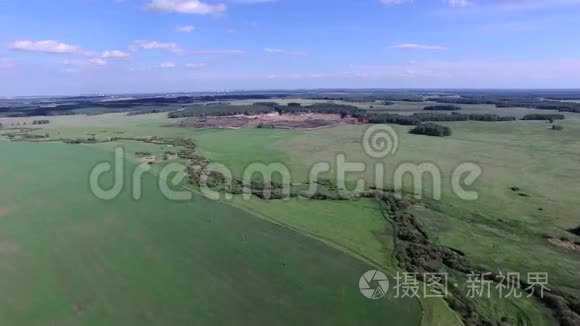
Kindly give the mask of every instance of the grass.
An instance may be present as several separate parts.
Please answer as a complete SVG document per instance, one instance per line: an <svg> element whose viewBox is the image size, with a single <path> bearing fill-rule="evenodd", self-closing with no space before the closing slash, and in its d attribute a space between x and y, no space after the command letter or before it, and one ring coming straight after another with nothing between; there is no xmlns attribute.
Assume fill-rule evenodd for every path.
<svg viewBox="0 0 580 326"><path fill-rule="evenodd" d="M438 243L462 250L472 261L492 271L539 272L549 272L551 286L569 290L572 294L580 291L580 279L575 271L580 269L577 253L553 246L546 241L543 236L565 236L571 239L579 239L564 230L578 226L578 202L577 195L580 191L580 175L577 164L580 147L580 119L570 119L563 122L565 128L563 132L556 133L549 130L549 124L542 122L522 122L496 123L474 122L445 123L454 130L453 136L444 139L411 135L407 133L409 127L393 126L400 136L400 146L397 154L382 161L386 165L387 186L392 186L392 177L398 164L406 162L433 162L441 169L443 176L443 201L431 203L436 210L423 220ZM326 161L336 153L347 153L347 162L365 162L371 167L378 162L365 155L361 148L361 137L365 127L357 126L347 126L318 131L281 141L271 147L288 149L291 164L300 178L306 178L308 168L317 162ZM480 199L474 202L466 202L458 199L450 189L450 174L457 165L465 161L477 163L483 168L484 174L471 189L479 191ZM520 304L531 319L542 320L539 314L546 313L536 303L527 301ZM350 176L350 180L363 177L371 185L373 181L373 169L369 168L366 173ZM523 197L508 188L515 186L530 197ZM424 185L429 190L429 180ZM491 306L504 304L495 302Z"/></svg>
<svg viewBox="0 0 580 326"><path fill-rule="evenodd" d="M421 221L438 244L460 249L475 263L493 271L546 272L550 273L550 284L580 296L580 280L574 271L580 270L577 253L553 246L544 239L543 235L579 240L565 230L578 226L578 194L580 190L580 171L577 166L580 150L580 120L576 114L561 122L564 131L551 131L548 122L522 121L496 123L476 122L441 123L454 129L453 135L444 139L407 134L410 127L394 126L400 138L399 153L381 161L386 165L387 186L392 184L392 174L398 164L405 162L433 162L441 169L443 176L443 201L429 203L433 209L420 212ZM85 117L81 127L74 122L58 121L39 132L70 137L96 132L97 137L109 137L122 130L127 137L159 136L195 138L199 143L201 152L213 160L225 163L239 176L245 166L253 162L283 162L290 167L295 182L306 181L311 165L320 162L333 163L336 153L345 153L347 162L365 162L370 168L378 161L368 157L362 150L362 136L365 126L344 126L308 132L251 129L233 130L194 130L159 127L168 122L159 115L152 115L122 118L112 115L106 117ZM234 204L290 229L321 240L348 253L384 267L392 272L396 268L389 258L393 249L388 226L370 202L319 202L296 200L286 202L238 201ZM550 324L549 313L534 301L522 300L516 302L495 299L478 301L479 306L487 315L498 319L505 315L525 316L534 324ZM454 168L465 161L478 163L485 173L470 189L479 191L480 199L469 202L459 200L451 190L449 177ZM448 325L458 321L441 300L424 300L425 325ZM369 186L373 183L372 168L364 173L347 177L351 181L363 176ZM501 109L506 115L527 114L527 109ZM494 113L483 107L469 107L470 112ZM79 146L98 147L111 151L110 144ZM126 144L132 153L142 146ZM518 192L511 191L510 187L521 188ZM411 112L413 108L398 107ZM530 197L522 197L517 193L524 193ZM430 180L425 180L427 189Z"/></svg>
<svg viewBox="0 0 580 326"><path fill-rule="evenodd" d="M55 144L12 143L2 141L0 147L3 158L0 162L0 193L2 212L0 223L0 272L0 325L152 325L267 324L271 325L320 324L325 325L382 324L386 319L409 325L419 324L420 308L416 301L396 300L370 301L362 297L357 286L359 277L372 266L319 242L265 221L234 207L209 201L197 196L190 202L168 202L154 187L154 175L145 176L144 200L137 202L130 200L128 186L119 198L111 202L100 201L90 194L87 184L88 172L95 163L110 158L111 154L96 147Z"/></svg>
<svg viewBox="0 0 580 326"><path fill-rule="evenodd" d="M376 202L367 199L354 202L316 201L311 201L300 199L294 199L286 201L268 201L254 200L246 201L236 196L234 203L239 206L258 213L265 218L276 223L321 240L330 245L369 262L392 275L401 272L393 255L395 248L392 228L385 220ZM450 310L442 299L437 298L421 299L423 311L423 325L442 325L449 326L462 324L454 312Z"/></svg>
<svg viewBox="0 0 580 326"><path fill-rule="evenodd" d="M392 231L384 220L377 204L369 199L356 202L318 201L313 201L301 199L294 199L286 201L271 201L253 200L247 201L236 197L235 204L255 211L275 222L296 229L313 236L337 244L348 251L371 261L375 264L391 271L397 271L391 257L393 239Z"/></svg>
<svg viewBox="0 0 580 326"><path fill-rule="evenodd" d="M247 128L249 129L231 130L209 130L205 132L197 132L194 137L198 141L201 153L212 160L226 164L232 171L236 175L240 176L245 168L251 163L258 162L268 164L288 161L288 155L284 148L273 148L269 146L273 143L293 137L298 134L291 131L275 130L267 130L255 128Z"/></svg>

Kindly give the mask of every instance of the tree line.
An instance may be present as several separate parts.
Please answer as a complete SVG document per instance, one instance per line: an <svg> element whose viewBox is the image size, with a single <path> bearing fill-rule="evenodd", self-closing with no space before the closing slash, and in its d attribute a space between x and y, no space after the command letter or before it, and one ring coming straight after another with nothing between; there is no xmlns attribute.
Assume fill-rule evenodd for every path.
<svg viewBox="0 0 580 326"><path fill-rule="evenodd" d="M427 106L423 109L426 111L458 111L462 110L462 108L454 105L435 105L431 106Z"/></svg>
<svg viewBox="0 0 580 326"><path fill-rule="evenodd" d="M291 103L285 106L271 103L255 103L251 105L231 105L227 104L217 105L196 105L183 110L172 112L168 114L169 118L200 117L207 116L222 116L266 114L276 112L280 114L320 113L321 114L339 114L344 117L346 116L361 117L365 116L367 112L354 106L329 103L322 103L303 106L298 103Z"/></svg>
<svg viewBox="0 0 580 326"><path fill-rule="evenodd" d="M463 114L454 112L450 114L436 113L417 113L410 115L405 115L386 113L374 113L368 117L368 122L374 124L383 124L388 123L404 125L418 125L424 122L428 122L439 121L443 122L464 121L483 121L492 122L513 121L517 118L506 116L501 116L494 114Z"/></svg>
<svg viewBox="0 0 580 326"><path fill-rule="evenodd" d="M524 120L545 120L553 122L555 120L564 120L565 116L561 114L527 114L521 119Z"/></svg>

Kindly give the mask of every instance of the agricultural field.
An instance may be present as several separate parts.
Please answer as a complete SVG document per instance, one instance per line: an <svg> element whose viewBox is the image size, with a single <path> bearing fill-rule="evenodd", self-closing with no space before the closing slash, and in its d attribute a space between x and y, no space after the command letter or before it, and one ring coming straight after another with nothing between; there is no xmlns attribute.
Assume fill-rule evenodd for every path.
<svg viewBox="0 0 580 326"><path fill-rule="evenodd" d="M383 300L367 300L358 289L361 274L374 268L386 272L393 285L398 274L411 271L400 254L415 243L401 238L400 212L386 209L378 198L356 194L355 184L364 181L364 191L392 189L408 195L411 203L404 212L412 215L416 228L428 236L428 249L460 251L463 263L491 272L550 273L550 287L580 298L580 236L570 231L579 227L580 159L580 113L564 112L565 120L555 122L519 120L529 114L553 115L554 111L519 107L498 108L489 104L459 104L462 114L512 116L515 121L436 121L454 132L448 138L409 134L413 126L394 124L373 124L392 128L399 140L396 153L376 159L365 153L363 136L370 124L338 117L339 124L317 128L265 128L255 122L238 126L202 125L196 123L208 117L169 118L166 112L131 115L119 113L46 117L50 124L32 125L38 117L0 117L0 179L0 267L6 277L0 280L0 319L3 324L26 325L181 324L321 324L325 325L384 324L386 319L399 325L460 325L489 320L508 325L552 325L561 317L536 297L505 299L494 289L490 297L468 301L478 317L474 317L444 298L399 298L391 290ZM163 167L170 162L184 164L201 159L225 165L239 179L251 163L282 163L291 173L293 187L301 191L311 185L311 167L322 162L329 163L330 171L322 174L325 199L301 197L268 200L254 196L249 200L238 194L215 201L204 198L195 182L181 181L174 186L192 193L191 201L166 200L156 185ZM110 161L119 145L126 151L126 179L138 164L149 164L151 173L144 174L143 200L131 200L131 187L125 187L120 197L108 202L94 197L87 184L90 171L99 162ZM332 103L374 114L414 115L439 102L394 101L388 105L375 102L290 98L228 100L234 107L275 102L284 107L297 102L303 107ZM405 163L431 163L441 171L441 198L435 198L433 179L426 175L420 192L413 188L409 177L395 190L396 168ZM463 201L452 189L452 171L465 161L479 165L483 175L467 188L478 193L477 200ZM438 271L450 273L451 286L464 293L468 291L466 276L449 265L440 265ZM346 162L364 163L365 171L338 176L337 155L344 155ZM343 181L352 197L335 199L332 195ZM189 154L187 145L175 140L195 141L195 159ZM384 184L378 185L376 167L380 165ZM191 176L192 171L183 169L181 176ZM260 115L240 117L253 121Z"/></svg>
<svg viewBox="0 0 580 326"><path fill-rule="evenodd" d="M361 296L356 285L361 274L372 266L313 239L268 222L233 206L209 201L198 195L186 203L169 202L156 190L153 175L144 177L144 201L134 202L127 189L116 201L106 202L93 197L87 187L88 172L94 164L112 155L97 146L77 146L52 143L46 144L16 143L1 141L2 159L0 163L1 197L0 269L4 277L0 281L1 297L0 322L5 325L46 325L215 324L318 324L351 325L363 320L369 324L381 324L385 317L408 325L419 324L421 307L416 300L370 302ZM126 166L128 173L133 165Z"/></svg>

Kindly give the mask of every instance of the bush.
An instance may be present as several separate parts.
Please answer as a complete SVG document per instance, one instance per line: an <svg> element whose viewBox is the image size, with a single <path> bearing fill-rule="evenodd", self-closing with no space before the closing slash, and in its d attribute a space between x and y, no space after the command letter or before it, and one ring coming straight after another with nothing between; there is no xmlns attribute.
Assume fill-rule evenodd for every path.
<svg viewBox="0 0 580 326"><path fill-rule="evenodd" d="M548 121L561 120L565 119L565 116L561 114L528 114L523 117L522 120L546 120Z"/></svg>
<svg viewBox="0 0 580 326"><path fill-rule="evenodd" d="M48 120L34 120L32 124L35 125L45 124L49 124L51 122Z"/></svg>
<svg viewBox="0 0 580 326"><path fill-rule="evenodd" d="M426 111L457 111L462 110L462 108L454 105L436 105L432 106L428 106L423 109Z"/></svg>
<svg viewBox="0 0 580 326"><path fill-rule="evenodd" d="M448 127L440 125L433 123L423 123L410 131L411 134L415 134L433 136L441 137L450 136L452 133L451 129Z"/></svg>
<svg viewBox="0 0 580 326"><path fill-rule="evenodd" d="M272 124L265 124L262 122L260 122L256 127L256 128L261 129L273 129L276 127Z"/></svg>
<svg viewBox="0 0 580 326"><path fill-rule="evenodd" d="M551 127L552 130L560 131L564 129L565 128L561 125L552 125L552 129Z"/></svg>

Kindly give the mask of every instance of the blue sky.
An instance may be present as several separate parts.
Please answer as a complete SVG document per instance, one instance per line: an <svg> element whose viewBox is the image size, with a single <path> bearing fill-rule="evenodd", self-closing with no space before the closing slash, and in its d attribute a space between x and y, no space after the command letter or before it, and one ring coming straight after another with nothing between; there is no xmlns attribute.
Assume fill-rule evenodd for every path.
<svg viewBox="0 0 580 326"><path fill-rule="evenodd" d="M258 89L332 88L336 87L371 88L580 88L580 0L269 0L0 0L0 96L27 95Z"/></svg>

